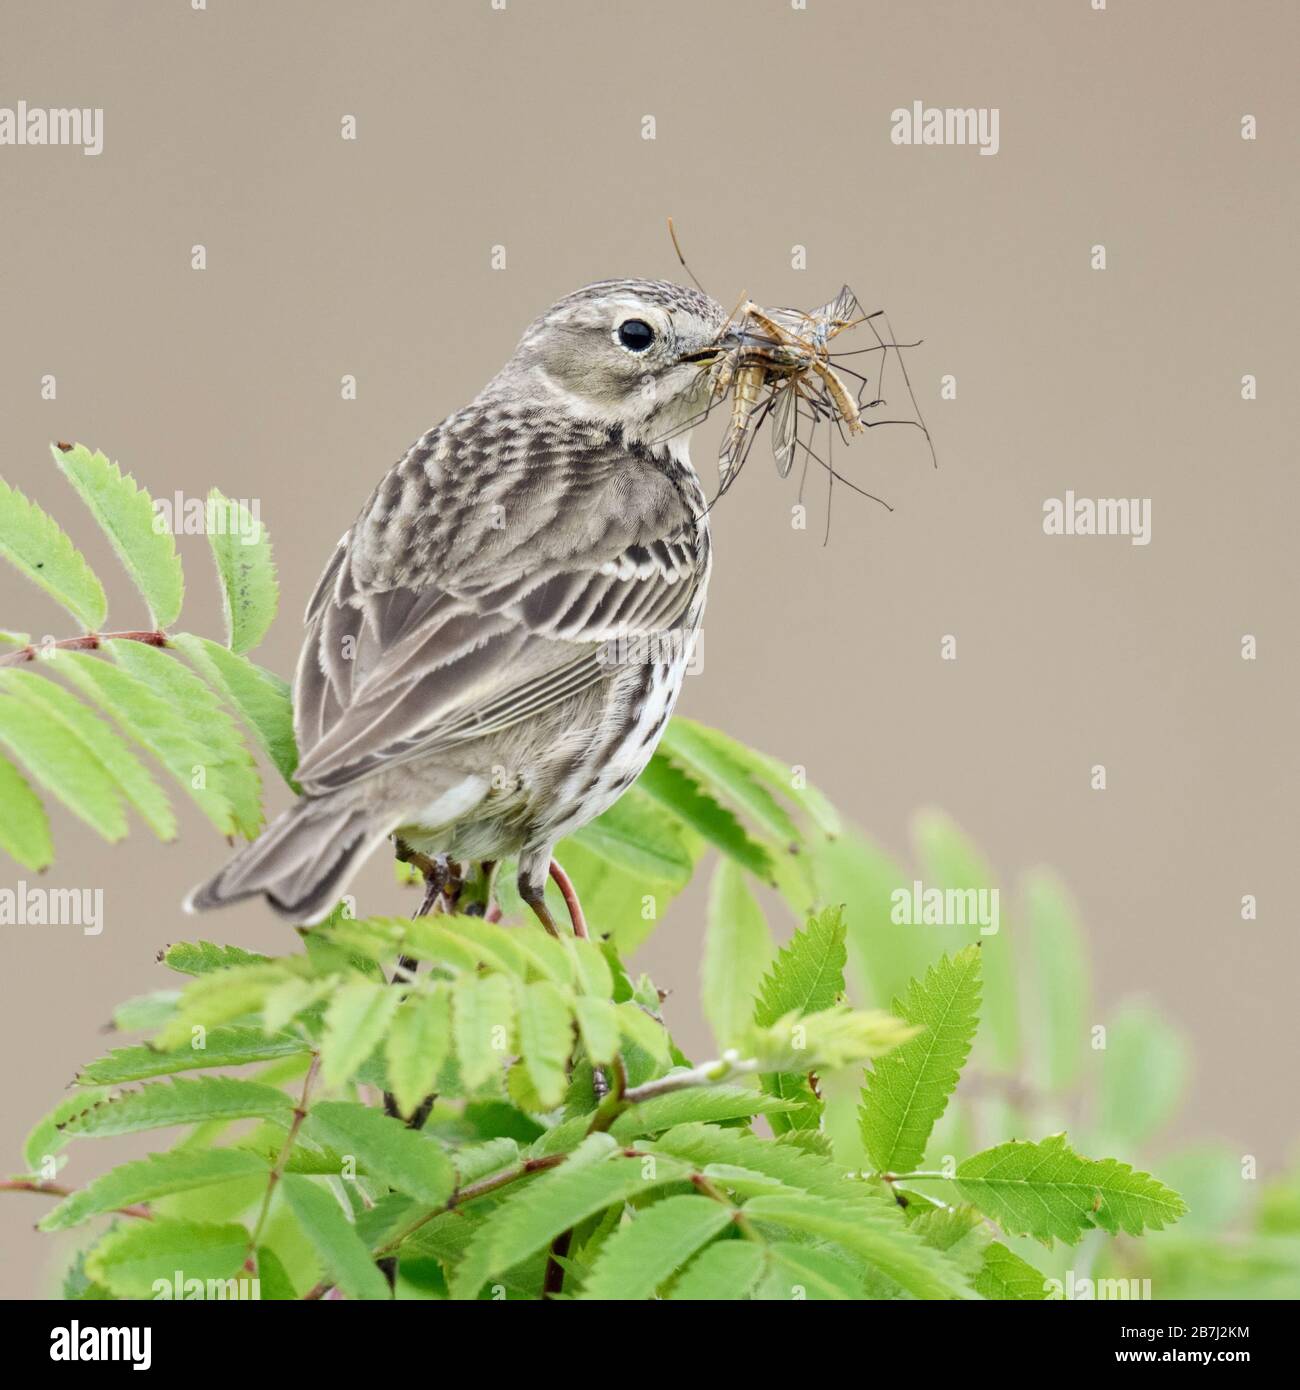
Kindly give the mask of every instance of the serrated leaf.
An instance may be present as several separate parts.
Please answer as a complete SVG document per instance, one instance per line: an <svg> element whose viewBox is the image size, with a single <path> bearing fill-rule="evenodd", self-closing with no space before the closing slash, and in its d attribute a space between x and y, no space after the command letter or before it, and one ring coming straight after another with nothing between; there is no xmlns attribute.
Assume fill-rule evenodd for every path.
<svg viewBox="0 0 1300 1390"><path fill-rule="evenodd" d="M118 1085L189 1070L243 1065L273 1060L307 1051L307 1044L293 1036L268 1037L259 1027L217 1027L207 1033L203 1050L185 1047L173 1052L160 1051L157 1047L141 1045L117 1049L83 1067L76 1078L79 1085Z"/></svg>
<svg viewBox="0 0 1300 1390"><path fill-rule="evenodd" d="M574 833L572 838L593 853L642 881L661 882L681 886L691 877L694 862L675 821L648 795L634 787L598 817Z"/></svg>
<svg viewBox="0 0 1300 1390"><path fill-rule="evenodd" d="M683 1195L666 1198L636 1212L631 1222L620 1227L604 1243L578 1297L584 1300L646 1300L699 1250L731 1223L734 1213L731 1207L703 1196Z"/></svg>
<svg viewBox="0 0 1300 1390"><path fill-rule="evenodd" d="M188 726L196 741L203 747L207 777L228 799L234 811L237 829L248 838L254 838L264 821L261 800L261 781L255 763L237 727L204 681L172 655L142 642L115 640L103 643L103 649L126 670L163 697Z"/></svg>
<svg viewBox="0 0 1300 1390"><path fill-rule="evenodd" d="M545 1249L555 1237L580 1221L632 1196L647 1196L663 1185L680 1180L686 1170L683 1165L663 1156L647 1166L640 1157L626 1157L615 1150L615 1141L607 1134L594 1134L585 1139L560 1167L543 1174L505 1199L480 1226L450 1282L454 1299L474 1298L484 1282Z"/></svg>
<svg viewBox="0 0 1300 1390"><path fill-rule="evenodd" d="M36 1172L46 1168L67 1143L61 1130L69 1119L110 1097L112 1093L109 1088L100 1086L63 1097L54 1108L37 1122L24 1141L23 1157L29 1171Z"/></svg>
<svg viewBox="0 0 1300 1390"><path fill-rule="evenodd" d="M214 487L208 494L208 536L221 585L228 646L234 653L244 653L258 645L273 621L278 606L279 590L266 527L239 502L227 498ZM210 524L214 512L227 522L224 526Z"/></svg>
<svg viewBox="0 0 1300 1390"><path fill-rule="evenodd" d="M516 1010L520 1052L524 1065L543 1110L552 1109L562 1101L567 1083L567 1062L573 1046L573 1013L569 997L550 981L537 981L530 984L516 983Z"/></svg>
<svg viewBox="0 0 1300 1390"><path fill-rule="evenodd" d="M259 1246L256 1252L256 1263L260 1300L265 1301L284 1301L297 1300L299 1296L281 1260L269 1246Z"/></svg>
<svg viewBox="0 0 1300 1390"><path fill-rule="evenodd" d="M145 767L111 726L65 689L31 670L0 669L0 689L16 696L65 730L67 737L79 743L89 757L96 761L118 791L131 804L160 839L169 840L176 835L176 821L166 796Z"/></svg>
<svg viewBox="0 0 1300 1390"><path fill-rule="evenodd" d="M194 1150L152 1155L142 1160L123 1164L74 1193L45 1215L38 1227L46 1232L67 1229L95 1216L176 1193L242 1178L267 1175L269 1167L263 1159L246 1151L227 1149Z"/></svg>
<svg viewBox="0 0 1300 1390"><path fill-rule="evenodd" d="M292 786L298 759L294 730L290 687L281 678L215 642L189 633L180 633L170 637L170 645L183 652L204 678L238 714L284 779Z"/></svg>
<svg viewBox="0 0 1300 1390"><path fill-rule="evenodd" d="M766 918L746 883L742 871L732 860L720 858L712 878L701 977L701 998L703 1010L719 1046L728 1046L737 1040L749 1024L753 1009L753 1000L772 961L774 949Z"/></svg>
<svg viewBox="0 0 1300 1390"><path fill-rule="evenodd" d="M845 930L841 908L832 907L812 916L780 952L764 979L753 1013L753 1021L760 1027L767 1027L791 1012L812 1013L832 1007L844 992Z"/></svg>
<svg viewBox="0 0 1300 1390"><path fill-rule="evenodd" d="M1049 1245L1054 1238L1075 1245L1087 1230L1098 1227L1112 1234L1140 1235L1145 1229L1159 1230L1184 1214L1186 1207L1179 1196L1150 1175L1114 1159L1092 1160L1071 1151L1062 1133L1039 1142L1009 1140L959 1163L953 1180L958 1192L1012 1235L1031 1235Z"/></svg>
<svg viewBox="0 0 1300 1390"><path fill-rule="evenodd" d="M669 1092L633 1105L615 1120L609 1131L622 1142L692 1123L713 1123L751 1117L760 1114L772 1114L791 1108L790 1103L752 1088L725 1084L703 1087L693 1087Z"/></svg>
<svg viewBox="0 0 1300 1390"><path fill-rule="evenodd" d="M237 827L235 809L225 791L217 785L209 785L204 772L211 755L184 716L146 683L115 665L78 651L61 651L49 661L49 669L68 681L109 713L130 736L151 752L191 797L222 835L234 834Z"/></svg>
<svg viewBox="0 0 1300 1390"><path fill-rule="evenodd" d="M107 603L103 587L85 559L54 520L21 492L0 480L0 554L59 603L88 631L96 631L103 626L107 613Z"/></svg>
<svg viewBox="0 0 1300 1390"><path fill-rule="evenodd" d="M511 981L503 975L461 975L452 986L453 1037L462 1079L467 1090L472 1092L498 1072L509 1053L515 1010Z"/></svg>
<svg viewBox="0 0 1300 1390"><path fill-rule="evenodd" d="M147 1300L155 1296L154 1284L160 1281L173 1290L176 1270L182 1271L185 1280L232 1280L239 1274L247 1253L248 1233L242 1225L158 1219L124 1224L109 1232L86 1256L86 1270L93 1280L124 1299ZM228 1296L235 1299L239 1295L232 1290Z"/></svg>
<svg viewBox="0 0 1300 1390"><path fill-rule="evenodd" d="M759 1244L744 1240L714 1242L694 1257L669 1292L670 1299L677 1301L739 1301L748 1298L766 1270L766 1249Z"/></svg>
<svg viewBox="0 0 1300 1390"><path fill-rule="evenodd" d="M894 1015L925 1030L873 1063L865 1081L859 1113L860 1133L866 1150L878 1172L906 1172L920 1164L934 1124L942 1116L968 1056L977 1026L980 1000L980 947L970 946L930 968L923 981L912 981L904 998L893 1002Z"/></svg>
<svg viewBox="0 0 1300 1390"><path fill-rule="evenodd" d="M95 517L148 606L155 629L164 629L176 621L181 611L184 587L181 563L170 531L155 526L155 514L150 494L102 454L77 443L70 451L50 445L54 460Z"/></svg>
<svg viewBox="0 0 1300 1390"><path fill-rule="evenodd" d="M350 1102L321 1101L312 1106L307 1123L310 1136L321 1139L340 1154L354 1156L367 1174L428 1206L441 1206L452 1194L456 1181L452 1163L440 1146L378 1110Z"/></svg>
<svg viewBox="0 0 1300 1390"><path fill-rule="evenodd" d="M992 1300L1043 1300L1047 1296L1044 1276L1039 1270L999 1242L992 1242L983 1251L983 1266L974 1278L974 1287L984 1298Z"/></svg>
<svg viewBox="0 0 1300 1390"><path fill-rule="evenodd" d="M178 972L197 976L234 966L269 962L270 957L230 945L222 946L203 940L196 942L181 942L169 944L162 953L160 959L169 968Z"/></svg>
<svg viewBox="0 0 1300 1390"><path fill-rule="evenodd" d="M292 1102L284 1092L263 1084L234 1078L204 1077L152 1084L108 1099L86 1099L82 1107L63 1121L58 1130L62 1143L76 1137L104 1137L215 1120L225 1121L243 1118L282 1118L291 1114Z"/></svg>
<svg viewBox="0 0 1300 1390"><path fill-rule="evenodd" d="M610 1000L587 995L579 995L574 1001L575 1013L580 1033L589 1058L595 1064L611 1063L617 1053L620 1034L618 1009Z"/></svg>
<svg viewBox="0 0 1300 1390"><path fill-rule="evenodd" d="M977 1298L963 1274L938 1251L926 1245L905 1225L900 1212L896 1219L884 1205L868 1208L859 1203L808 1194L796 1196L763 1196L752 1199L743 1207L747 1220L771 1223L833 1242L872 1265L919 1299Z"/></svg>
<svg viewBox="0 0 1300 1390"><path fill-rule="evenodd" d="M259 1010L269 991L287 978L288 972L281 963L271 962L236 966L198 978L183 991L175 1014L154 1038L155 1046L164 1051L171 1051L192 1042L195 1029L213 1029Z"/></svg>
<svg viewBox="0 0 1300 1390"><path fill-rule="evenodd" d="M671 720L660 745L670 758L687 769L705 786L752 820L764 832L784 848L797 845L802 838L797 826L768 788L753 777L745 759L738 755L732 741L703 725L680 717Z"/></svg>
<svg viewBox="0 0 1300 1390"><path fill-rule="evenodd" d="M634 785L672 811L688 826L747 870L769 884L775 876L769 851L749 836L732 812L703 790L690 775L664 755L656 752Z"/></svg>
<svg viewBox="0 0 1300 1390"><path fill-rule="evenodd" d="M451 998L449 989L439 988L433 994L413 995L404 1002L394 1015L387 1042L386 1058L389 1087L403 1115L409 1117L433 1091L437 1077L451 1049Z"/></svg>
<svg viewBox="0 0 1300 1390"><path fill-rule="evenodd" d="M861 1275L854 1264L825 1250L787 1242L774 1242L768 1248L769 1271L753 1294L755 1301L790 1301L797 1298L808 1301L860 1301L866 1297Z"/></svg>
<svg viewBox="0 0 1300 1390"><path fill-rule="evenodd" d="M333 1195L311 1178L287 1173L280 1184L286 1202L323 1265L328 1278L350 1299L383 1300L392 1297L387 1282L375 1263L371 1254Z"/></svg>
<svg viewBox="0 0 1300 1390"><path fill-rule="evenodd" d="M118 790L97 759L79 740L72 739L62 727L25 702L10 694L0 696L0 741L24 766L28 773L103 838L113 843L127 834L127 822Z"/></svg>
<svg viewBox="0 0 1300 1390"><path fill-rule="evenodd" d="M6 759L0 756L0 847L26 869L43 870L53 861L54 853L48 821L42 803L20 772Z"/></svg>
<svg viewBox="0 0 1300 1390"><path fill-rule="evenodd" d="M350 1080L380 1044L402 997L395 988L366 981L343 985L332 998L325 1014L325 1028L321 1048L322 1076L327 1086L338 1087Z"/></svg>

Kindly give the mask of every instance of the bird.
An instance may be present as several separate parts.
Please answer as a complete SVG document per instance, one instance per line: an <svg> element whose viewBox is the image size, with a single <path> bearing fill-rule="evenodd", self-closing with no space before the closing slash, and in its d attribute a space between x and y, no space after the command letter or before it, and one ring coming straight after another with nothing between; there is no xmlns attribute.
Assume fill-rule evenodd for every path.
<svg viewBox="0 0 1300 1390"><path fill-rule="evenodd" d="M467 405L422 435L381 481L333 552L306 609L304 641L293 686L299 799L187 898L186 908L200 912L259 895L282 917L310 926L328 915L363 862L387 841L424 871L430 897L463 864L490 877L501 860L514 859L520 896L553 935L559 930L543 896L548 874L564 888L575 933L586 932L579 901L552 856L555 844L611 807L645 769L673 710L702 620L712 561L707 499L688 452L691 430L708 413L713 388L706 369L737 342L723 307L700 290L652 279L609 279L567 294L528 327L507 363Z"/></svg>

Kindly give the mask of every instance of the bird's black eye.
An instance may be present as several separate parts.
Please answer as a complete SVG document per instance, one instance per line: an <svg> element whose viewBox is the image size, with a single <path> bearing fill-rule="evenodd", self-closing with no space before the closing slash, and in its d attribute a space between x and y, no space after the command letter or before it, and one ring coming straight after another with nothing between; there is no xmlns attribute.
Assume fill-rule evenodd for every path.
<svg viewBox="0 0 1300 1390"><path fill-rule="evenodd" d="M623 322L617 329L619 342L628 350L637 353L643 352L649 348L654 341L655 333L652 327L641 319L630 319Z"/></svg>

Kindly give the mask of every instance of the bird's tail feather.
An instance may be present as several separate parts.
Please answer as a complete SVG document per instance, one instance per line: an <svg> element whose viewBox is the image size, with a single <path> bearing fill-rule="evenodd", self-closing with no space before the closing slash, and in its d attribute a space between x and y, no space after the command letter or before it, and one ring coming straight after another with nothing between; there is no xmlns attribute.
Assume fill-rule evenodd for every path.
<svg viewBox="0 0 1300 1390"><path fill-rule="evenodd" d="M278 817L255 841L241 849L215 876L194 890L185 901L186 911L196 912L221 907L261 893L276 912L296 922L311 924L325 917L343 893L351 877L392 828L377 826L371 814L358 808L303 799Z"/></svg>

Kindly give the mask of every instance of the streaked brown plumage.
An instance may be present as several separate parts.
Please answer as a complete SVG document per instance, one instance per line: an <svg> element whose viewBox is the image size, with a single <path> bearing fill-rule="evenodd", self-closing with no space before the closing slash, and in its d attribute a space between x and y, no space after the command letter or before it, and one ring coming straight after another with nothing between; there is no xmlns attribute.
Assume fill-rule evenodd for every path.
<svg viewBox="0 0 1300 1390"><path fill-rule="evenodd" d="M470 404L424 435L382 481L335 551L309 604L294 693L302 798L192 896L188 905L201 910L261 893L284 916L309 923L327 914L364 858L393 834L422 854L472 862L517 858L522 896L538 907L554 843L607 808L640 775L670 715L702 612L711 560L705 500L687 452L688 424L708 405L709 387L700 367L716 350L727 316L708 296L664 281L602 281L560 301L529 328L508 364ZM625 660L619 643L652 647Z"/></svg>

